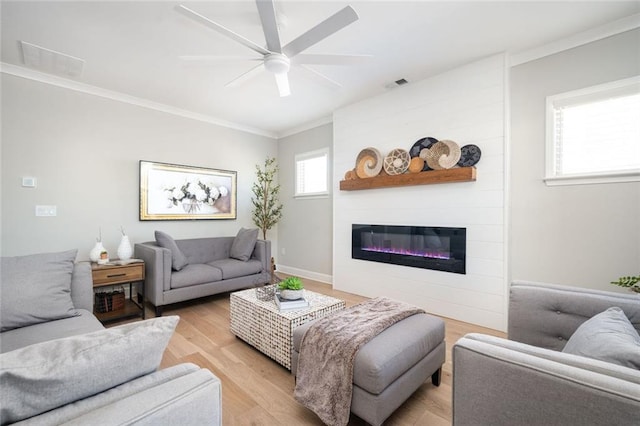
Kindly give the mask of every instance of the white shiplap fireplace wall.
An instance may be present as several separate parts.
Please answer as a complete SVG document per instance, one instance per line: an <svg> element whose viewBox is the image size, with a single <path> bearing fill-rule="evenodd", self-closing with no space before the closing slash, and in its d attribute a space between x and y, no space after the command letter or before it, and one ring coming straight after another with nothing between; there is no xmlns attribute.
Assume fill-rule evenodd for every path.
<svg viewBox="0 0 640 426"><path fill-rule="evenodd" d="M337 110L334 115L334 235L333 284L336 289L371 297L384 296L411 303L435 314L500 330L506 327L506 303L508 292L505 268L506 227L505 222L505 90L506 84L505 55L497 55L412 84ZM453 140L461 145L476 144L482 149L482 157L477 166L477 181L353 191L340 191L337 186L347 170L354 168L357 155L364 147L376 147L384 155L394 148L409 149L415 141L426 136ZM461 227L467 228L467 271L465 275L351 259L351 227L353 223L371 224Z"/></svg>

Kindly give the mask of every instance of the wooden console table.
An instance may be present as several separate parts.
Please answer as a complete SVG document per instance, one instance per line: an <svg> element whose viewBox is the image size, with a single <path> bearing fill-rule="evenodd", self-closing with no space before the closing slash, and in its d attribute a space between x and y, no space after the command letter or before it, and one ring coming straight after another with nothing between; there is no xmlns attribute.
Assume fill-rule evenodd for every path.
<svg viewBox="0 0 640 426"><path fill-rule="evenodd" d="M91 263L94 293L96 289L105 287L114 286L121 284L128 284L129 288L129 298L124 300L124 308L103 313L96 312L94 306L94 313L101 322L105 322L117 320L125 318L140 316L145 320L145 311L144 307L145 293L145 263L141 261L122 265L116 264L108 264L102 265L95 263ZM140 291L141 298L136 301L133 294L134 283L141 282Z"/></svg>

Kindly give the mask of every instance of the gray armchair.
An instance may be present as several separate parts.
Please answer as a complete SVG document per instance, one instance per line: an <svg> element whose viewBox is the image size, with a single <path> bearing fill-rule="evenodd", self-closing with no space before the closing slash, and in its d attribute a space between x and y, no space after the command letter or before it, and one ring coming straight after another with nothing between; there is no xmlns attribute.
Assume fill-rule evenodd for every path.
<svg viewBox="0 0 640 426"><path fill-rule="evenodd" d="M582 323L613 306L620 307L635 329L640 332L640 296L539 283L514 282L511 287L509 306L508 340L480 334L468 334L453 345L453 425L471 425L638 425L640 421L640 370L595 359L561 352L568 340Z"/></svg>

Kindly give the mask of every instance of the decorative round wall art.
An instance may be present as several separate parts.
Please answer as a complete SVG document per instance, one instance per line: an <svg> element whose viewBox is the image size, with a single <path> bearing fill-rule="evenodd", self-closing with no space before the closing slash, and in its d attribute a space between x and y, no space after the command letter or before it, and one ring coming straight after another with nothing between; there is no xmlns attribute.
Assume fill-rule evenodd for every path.
<svg viewBox="0 0 640 426"><path fill-rule="evenodd" d="M382 154L375 148L369 147L362 150L358 155L356 161L356 173L358 177L362 179L377 176L383 168Z"/></svg>
<svg viewBox="0 0 640 426"><path fill-rule="evenodd" d="M422 149L427 149L429 148L438 141L436 138L430 137L426 137L421 139L414 143L409 152L411 158L419 157Z"/></svg>
<svg viewBox="0 0 640 426"><path fill-rule="evenodd" d="M448 155L449 149L447 145L441 142L437 142L429 148L421 150L420 157L424 159L430 169L437 170L443 169L438 162L440 156L444 155Z"/></svg>
<svg viewBox="0 0 640 426"><path fill-rule="evenodd" d="M449 152L446 156L441 156L438 161L439 165L444 169L448 169L452 168L456 166L461 156L461 149L457 143L451 140L443 140L439 142L441 142L448 146Z"/></svg>
<svg viewBox="0 0 640 426"><path fill-rule="evenodd" d="M424 160L418 156L419 157L415 157L411 158L408 170L409 170L410 173L418 173L422 171L423 171L425 164L426 164Z"/></svg>
<svg viewBox="0 0 640 426"><path fill-rule="evenodd" d="M344 180L354 180L358 179L358 177L355 169L351 170L350 170L345 173Z"/></svg>
<svg viewBox="0 0 640 426"><path fill-rule="evenodd" d="M436 170L449 169L455 166L460 158L461 150L456 142L449 140L442 140L432 145L430 148L421 150L420 155L426 162L429 168Z"/></svg>
<svg viewBox="0 0 640 426"><path fill-rule="evenodd" d="M410 161L410 157L409 152L403 149L398 148L392 150L384 159L384 170L390 175L395 175L402 174L406 172L409 166Z"/></svg>
<svg viewBox="0 0 640 426"><path fill-rule="evenodd" d="M427 149L439 141L435 138L431 137L426 137L421 139L414 143L410 150L410 156L413 158L420 157L420 153L423 149ZM425 160L422 171L426 171L431 170Z"/></svg>
<svg viewBox="0 0 640 426"><path fill-rule="evenodd" d="M481 151L479 147L472 144L462 146L461 151L461 157L457 164L458 166L463 167L469 167L473 166L478 163L481 157Z"/></svg>

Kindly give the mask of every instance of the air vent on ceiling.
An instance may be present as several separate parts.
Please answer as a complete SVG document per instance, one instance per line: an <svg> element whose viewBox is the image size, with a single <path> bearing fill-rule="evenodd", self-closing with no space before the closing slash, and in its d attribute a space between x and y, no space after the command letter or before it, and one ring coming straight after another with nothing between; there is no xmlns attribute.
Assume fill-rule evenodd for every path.
<svg viewBox="0 0 640 426"><path fill-rule="evenodd" d="M408 82L404 77L393 82L386 85L385 84L385 88L390 89L396 88L396 87L408 84Z"/></svg>
<svg viewBox="0 0 640 426"><path fill-rule="evenodd" d="M83 68L85 61L81 59L32 44L24 41L20 41L23 56L24 64L32 68L45 72L60 75L67 77L79 77L82 73Z"/></svg>

